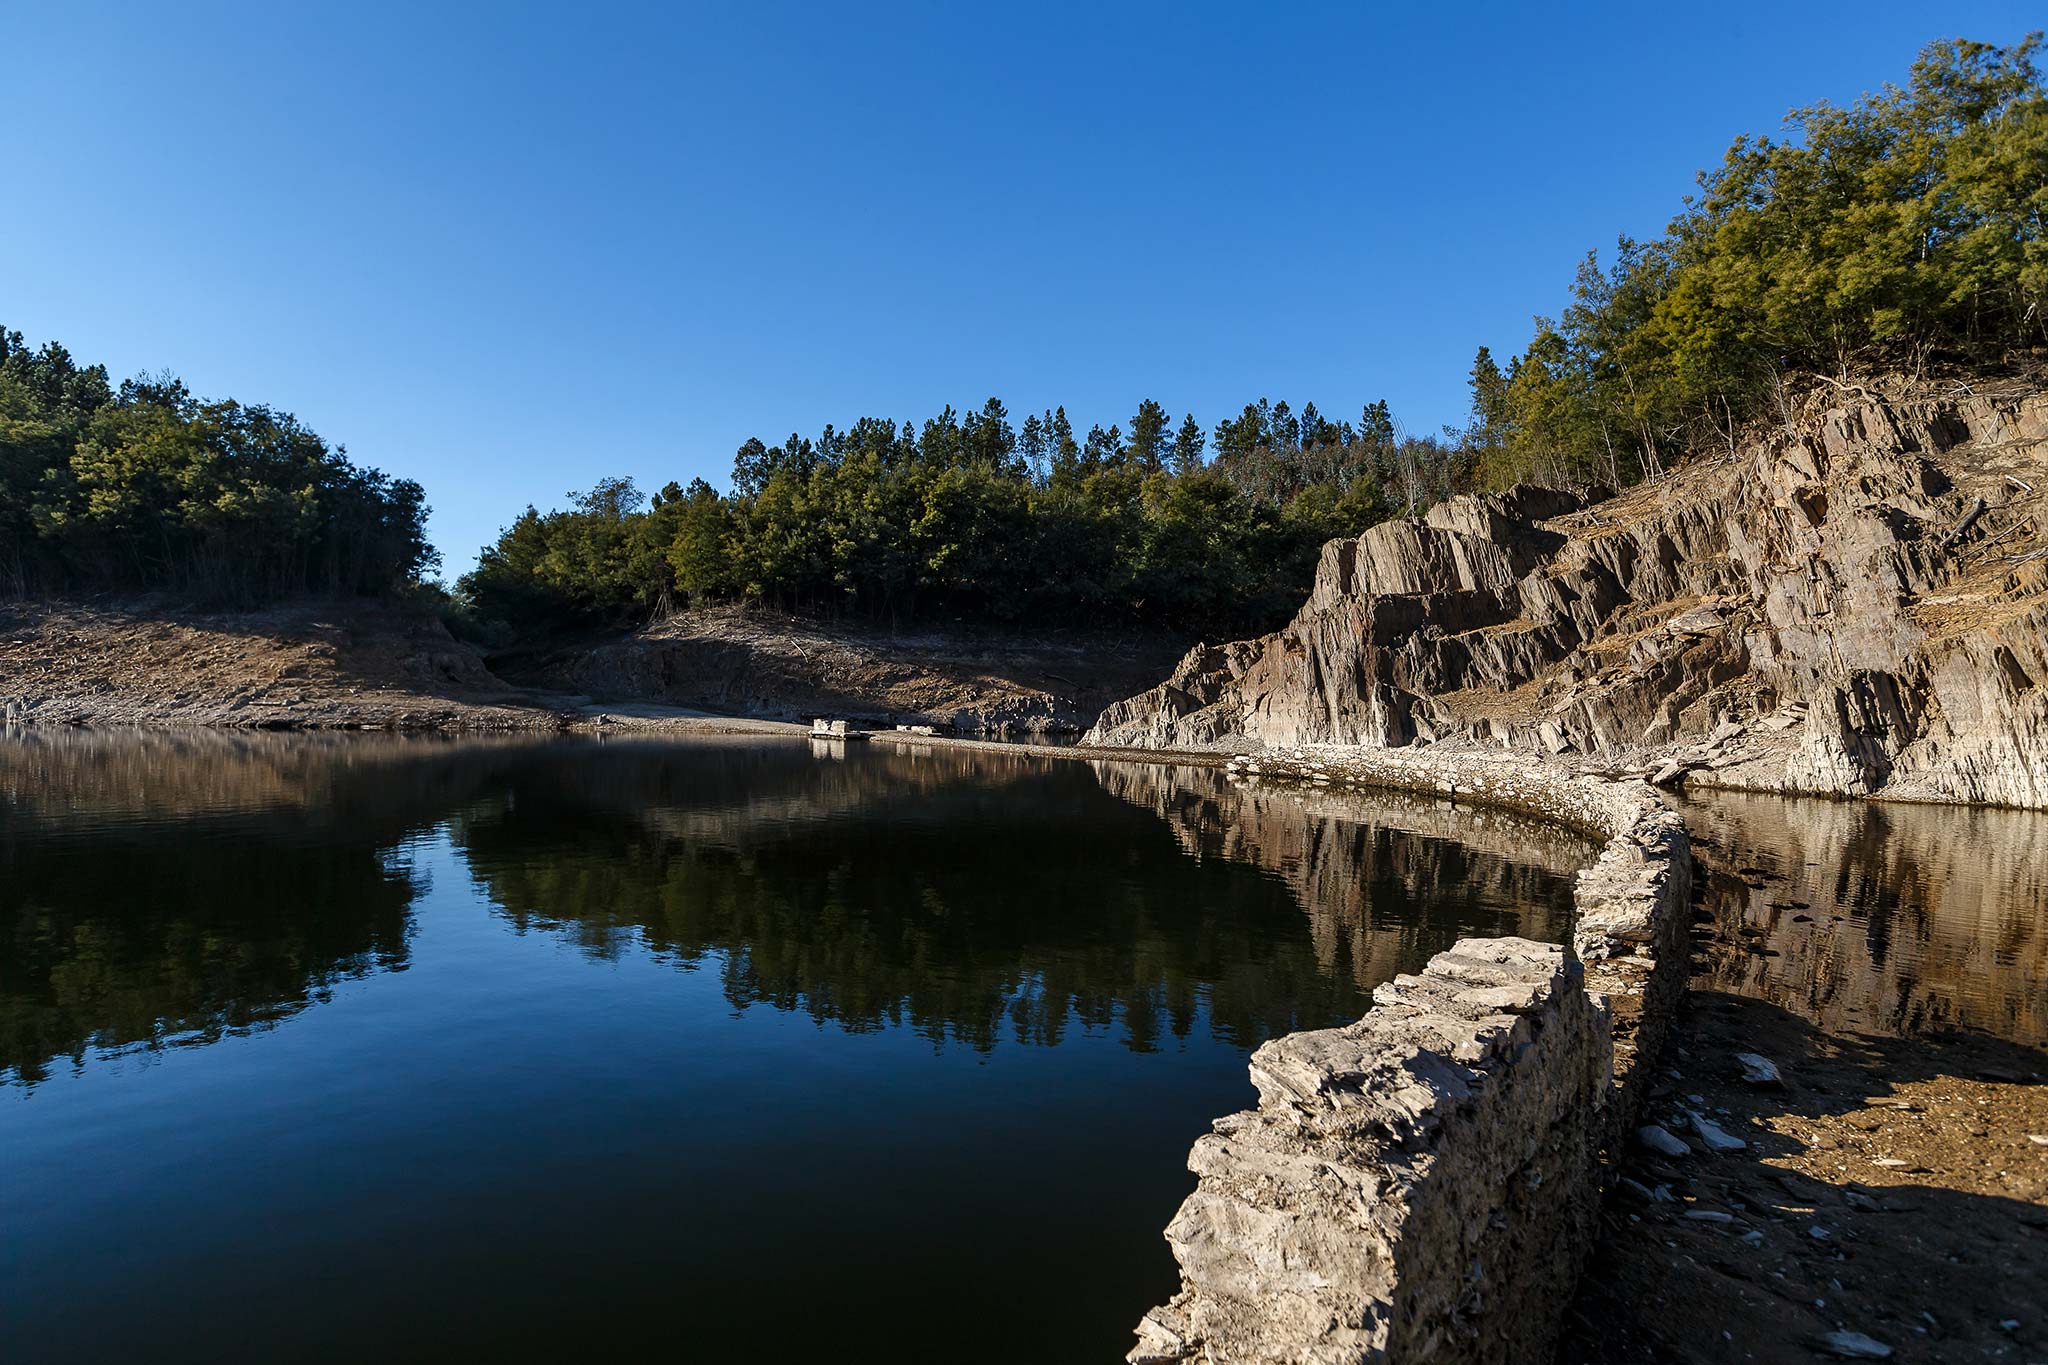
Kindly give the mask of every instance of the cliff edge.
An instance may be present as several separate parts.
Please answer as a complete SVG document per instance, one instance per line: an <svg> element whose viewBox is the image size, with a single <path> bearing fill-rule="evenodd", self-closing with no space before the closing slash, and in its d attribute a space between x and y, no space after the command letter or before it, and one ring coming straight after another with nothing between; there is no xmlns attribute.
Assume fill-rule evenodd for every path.
<svg viewBox="0 0 2048 1365"><path fill-rule="evenodd" d="M1325 546L1309 600L1286 629L1259 639L1192 649L1164 684L1106 709L1083 742L1121 747L1256 751L1282 745L1480 743L1528 750L1659 781L1808 793L2048 807L2048 392L2031 380L1975 384L1910 382L1814 389L1779 426L1722 456L1695 460L1663 479L1596 502L1572 492L1522 486L1501 494L1466 495Z"/></svg>

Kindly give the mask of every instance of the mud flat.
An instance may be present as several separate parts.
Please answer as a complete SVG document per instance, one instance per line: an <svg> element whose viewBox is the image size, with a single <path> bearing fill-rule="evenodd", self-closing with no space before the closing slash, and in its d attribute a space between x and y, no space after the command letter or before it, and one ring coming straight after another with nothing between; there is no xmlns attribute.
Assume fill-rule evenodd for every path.
<svg viewBox="0 0 2048 1365"><path fill-rule="evenodd" d="M1568 1325L1564 1362L1854 1359L1853 1353L1905 1361L2048 1360L2038 1289L2048 1278L2048 876L2048 820L2035 813L1802 800L1716 792L1685 804L1699 863L1691 987L1649 1095L1651 1117L1701 1113L1744 1146L1720 1152L1687 1132L1683 1154L1632 1152L1603 1218L1601 1240Z"/></svg>

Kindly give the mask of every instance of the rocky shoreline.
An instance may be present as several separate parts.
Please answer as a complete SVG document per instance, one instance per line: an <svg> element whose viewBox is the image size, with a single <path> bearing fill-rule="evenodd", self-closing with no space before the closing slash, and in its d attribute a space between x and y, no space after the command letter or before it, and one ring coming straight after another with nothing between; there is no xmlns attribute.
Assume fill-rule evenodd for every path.
<svg viewBox="0 0 2048 1365"><path fill-rule="evenodd" d="M1223 1120L1190 1159L1201 1183L1167 1233L1183 1269L1183 1293L1145 1318L1132 1360L1541 1359L1564 1330L1563 1360L1915 1355L1965 1343L1990 1355L2033 1330L1966 1274L1949 1293L1968 1313L1905 1322L1888 1306L1979 1256L1973 1229L1995 1224L2007 1264L2043 1269L2040 1153L2012 1145L2048 1123L2036 1051L1988 1064L1969 1040L1871 1048L1695 983L1686 1007L1685 885L1692 874L1685 824L1651 790L1684 786L2048 810L2048 394L2019 383L1964 392L1923 385L1811 397L1782 431L1604 502L1539 488L1458 499L1327 547L1311 598L1289 628L1257 640L1192 649L1164 684L1107 707L1080 748L1041 748L880 729L875 742L1230 767L1235 780L1323 787L1352 783L1522 811L1607 841L1580 883L1572 950L1521 940L1471 940L1383 990L1358 1024L1273 1040L1253 1058L1259 1107ZM0 721L32 725L804 735L801 725L695 711L672 673L712 647L694 637L630 642L584 665L619 702L507 683L432 620L356 603L201 618L169 611L42 604L0 614ZM957 660L908 670L862 655L835 710L1030 731L1063 716L1037 683L999 685ZM1945 1213L1918 1230L1918 1257L1872 1252L1894 1214L1933 1203ZM1772 1039L1779 1082L1761 1087L1724 1063L1742 1040ZM1986 1184L1943 1154L1981 1150L1984 1160L2034 1156L2017 1183ZM1867 1173L1834 1160L1876 1131L1897 1152ZM835 658L797 642L804 664L769 691L794 696ZM760 711L764 693L724 666L718 697ZM1740 951L1751 925L1730 925L1701 952ZM1714 1338L1713 1315L1740 1313L1752 1326ZM1587 1255L1597 1268L1561 1326ZM1630 1142L1640 1112L1656 1131Z"/></svg>

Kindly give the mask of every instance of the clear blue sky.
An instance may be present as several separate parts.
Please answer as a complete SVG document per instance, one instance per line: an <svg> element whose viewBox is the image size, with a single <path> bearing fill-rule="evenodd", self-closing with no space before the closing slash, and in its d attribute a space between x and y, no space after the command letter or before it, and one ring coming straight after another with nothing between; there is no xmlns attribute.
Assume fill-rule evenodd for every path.
<svg viewBox="0 0 2048 1365"><path fill-rule="evenodd" d="M1473 348L1519 349L1534 313L1556 311L1578 256L1623 232L1655 233L1736 131L1773 131L1787 107L1902 80L1918 47L1939 35L2011 42L2048 17L2036 4L1352 5L908 6L97 5L67 1L0 6L8 206L0 216L0 321L124 374L170 367L201 393L287 407L363 461L424 482L451 577L529 500L547 507L604 474L724 483L736 445L869 415L918 418L999 395L1016 415L1063 402L1078 424L1125 422L1142 396L1212 424L1262 394L1344 415L1383 395L1412 431L1459 419Z"/></svg>

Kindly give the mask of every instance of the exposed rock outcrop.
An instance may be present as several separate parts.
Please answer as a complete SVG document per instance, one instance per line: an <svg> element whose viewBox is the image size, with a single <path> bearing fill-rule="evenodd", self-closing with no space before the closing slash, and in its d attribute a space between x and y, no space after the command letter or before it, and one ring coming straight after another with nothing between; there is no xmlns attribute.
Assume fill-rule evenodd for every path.
<svg viewBox="0 0 2048 1365"><path fill-rule="evenodd" d="M1468 1310L1499 1292L1498 1282L1474 1267L1514 1268L1522 1292L1568 1299L1576 1266L1557 1247L1586 1241L1596 1199L1589 1124L1567 1116L1599 1103L1607 1062L1604 1031L1562 948L1518 939L1463 940L1422 972L1378 990L1376 1009L1348 1028L1293 1035L1256 1053L1251 1068L1260 1107L1221 1120L1196 1144L1188 1162L1201 1181L1167 1229L1188 1288L1142 1322L1132 1362L1227 1361L1348 1365L1367 1360L1508 1360L1520 1357L1496 1333L1511 1325Z"/></svg>
<svg viewBox="0 0 2048 1365"><path fill-rule="evenodd" d="M2048 393L2018 382L1998 388L1903 386L1884 397L1822 389L1786 424L1734 455L1696 462L1667 478L1600 502L1537 487L1462 497L1326 546L1309 599L1290 626L1264 639L1192 649L1164 685L1105 710L1087 741L1120 746L1230 749L1321 743L1392 746L1450 740L1505 745L1708 786L2048 807Z"/></svg>

